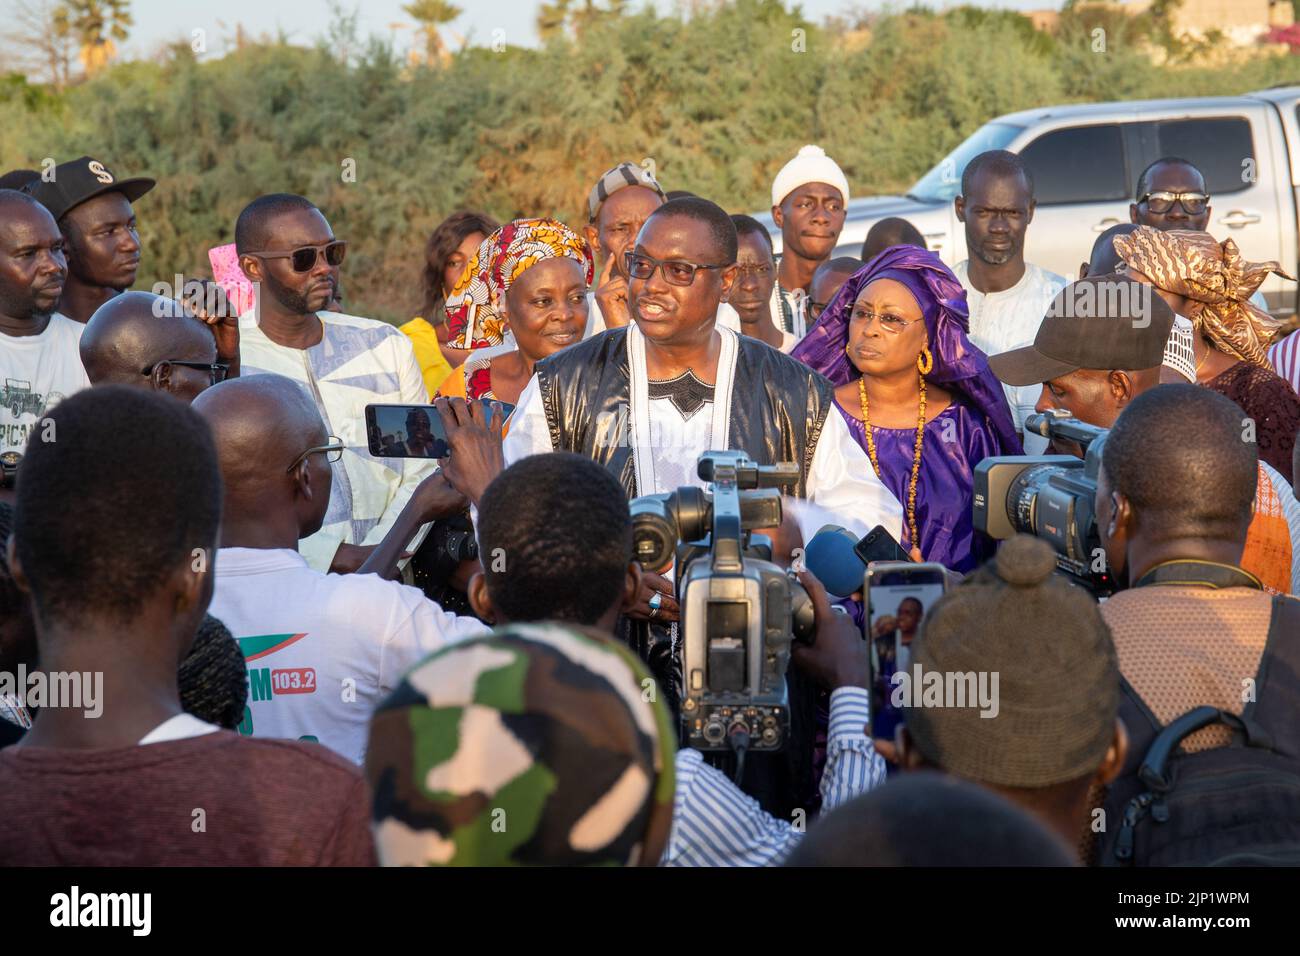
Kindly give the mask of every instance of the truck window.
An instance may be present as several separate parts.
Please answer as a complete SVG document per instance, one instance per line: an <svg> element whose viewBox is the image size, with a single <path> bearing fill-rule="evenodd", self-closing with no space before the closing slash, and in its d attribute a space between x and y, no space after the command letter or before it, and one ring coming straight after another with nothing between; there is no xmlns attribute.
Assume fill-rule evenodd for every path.
<svg viewBox="0 0 1300 956"><path fill-rule="evenodd" d="M1111 124L1060 129L1045 134L1032 142L1020 152L1033 177L1037 202L1041 205L1110 201L1127 199L1129 194L1121 132L1118 125Z"/></svg>
<svg viewBox="0 0 1300 956"><path fill-rule="evenodd" d="M1252 185L1248 178L1243 178L1246 171L1254 169L1254 151L1249 120L1243 117L1219 117L1214 118L1159 121L1155 123L1158 157L1173 156L1186 159L1200 169L1206 181L1206 187L1211 196L1241 191Z"/></svg>

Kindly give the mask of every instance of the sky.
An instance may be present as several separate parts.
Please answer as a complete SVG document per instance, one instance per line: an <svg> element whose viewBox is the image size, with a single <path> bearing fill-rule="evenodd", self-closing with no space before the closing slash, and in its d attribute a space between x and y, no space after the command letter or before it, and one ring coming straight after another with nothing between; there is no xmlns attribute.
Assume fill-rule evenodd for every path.
<svg viewBox="0 0 1300 956"><path fill-rule="evenodd" d="M130 57L147 57L164 44L182 38L191 40L195 29L203 29L209 51L219 53L223 50L222 37L233 37L236 23L252 36L284 32L292 42L308 45L326 34L331 17L330 0L130 0L135 24L121 52ZM459 0L463 13L442 33L453 50L459 45L458 34L479 45L490 45L496 36L511 44L533 45L537 42L535 19L541 0ZM410 46L411 18L402 11L403 0L340 0L345 10L359 9L359 35L379 34L395 40L399 46ZM802 0L805 16L815 21L856 8L878 10L888 6L879 0ZM1028 10L1060 7L1060 0L972 0L978 6ZM674 9L673 0L657 0L656 5L664 13ZM930 6L953 5L942 0L927 0ZM898 9L911 3L896 2L888 5ZM0 0L1 10L13 0ZM642 0L633 0L633 8L640 7Z"/></svg>

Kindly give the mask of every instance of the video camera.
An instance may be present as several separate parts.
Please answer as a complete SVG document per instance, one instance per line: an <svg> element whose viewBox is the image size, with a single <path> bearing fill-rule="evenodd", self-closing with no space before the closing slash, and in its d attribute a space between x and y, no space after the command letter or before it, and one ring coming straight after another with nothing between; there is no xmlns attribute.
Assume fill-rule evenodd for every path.
<svg viewBox="0 0 1300 956"><path fill-rule="evenodd" d="M973 527L996 539L1006 539L1021 531L1046 540L1057 552L1057 568L1101 598L1116 591L1116 584L1106 565L1095 518L1095 495L1107 430L1058 415L1035 414L1026 418L1025 431L1082 446L1085 456L1082 460L1071 455L996 456L983 459L974 470Z"/></svg>
<svg viewBox="0 0 1300 956"><path fill-rule="evenodd" d="M781 524L780 487L796 482L799 474L796 464L757 465L741 451L709 451L699 458L697 475L713 486L712 495L696 487L682 487L673 493L638 497L631 502L636 557L645 568L658 571L676 559L684 685L681 709L684 741L700 751L776 751L784 747L790 728L786 674L793 641L812 642L814 631L813 605L806 591L793 576L772 562L770 540L751 531Z"/></svg>

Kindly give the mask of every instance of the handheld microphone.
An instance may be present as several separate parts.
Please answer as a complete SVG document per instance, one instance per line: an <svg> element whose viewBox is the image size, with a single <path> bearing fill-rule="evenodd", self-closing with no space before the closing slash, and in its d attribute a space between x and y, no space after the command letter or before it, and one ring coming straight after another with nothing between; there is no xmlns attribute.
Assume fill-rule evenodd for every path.
<svg viewBox="0 0 1300 956"><path fill-rule="evenodd" d="M843 598L862 590L866 567L855 549L859 539L850 531L838 525L824 525L805 546L804 565L823 585L829 594L837 598Z"/></svg>

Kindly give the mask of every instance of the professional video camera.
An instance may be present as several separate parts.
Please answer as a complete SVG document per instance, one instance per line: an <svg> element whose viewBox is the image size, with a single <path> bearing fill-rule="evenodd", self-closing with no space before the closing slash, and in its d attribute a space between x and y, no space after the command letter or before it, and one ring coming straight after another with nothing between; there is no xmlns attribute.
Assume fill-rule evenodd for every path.
<svg viewBox="0 0 1300 956"><path fill-rule="evenodd" d="M996 456L983 459L974 470L973 527L997 539L1006 539L1021 531L1042 538L1056 549L1058 568L1099 597L1113 593L1117 586L1104 561L1095 516L1095 494L1107 430L1058 415L1033 414L1026 419L1025 430L1061 442L1080 444L1085 456L1082 460L1071 455L1017 456Z"/></svg>
<svg viewBox="0 0 1300 956"><path fill-rule="evenodd" d="M772 562L770 540L751 531L781 524L780 487L797 481L799 468L791 463L759 467L742 452L712 450L699 458L698 477L714 486L711 495L696 487L682 487L673 493L641 497L631 501L636 557L647 569L662 570L676 557L684 685L681 709L684 741L700 751L778 751L789 735L789 710L785 675L793 640L812 641L814 631L813 606L806 591L793 576Z"/></svg>

